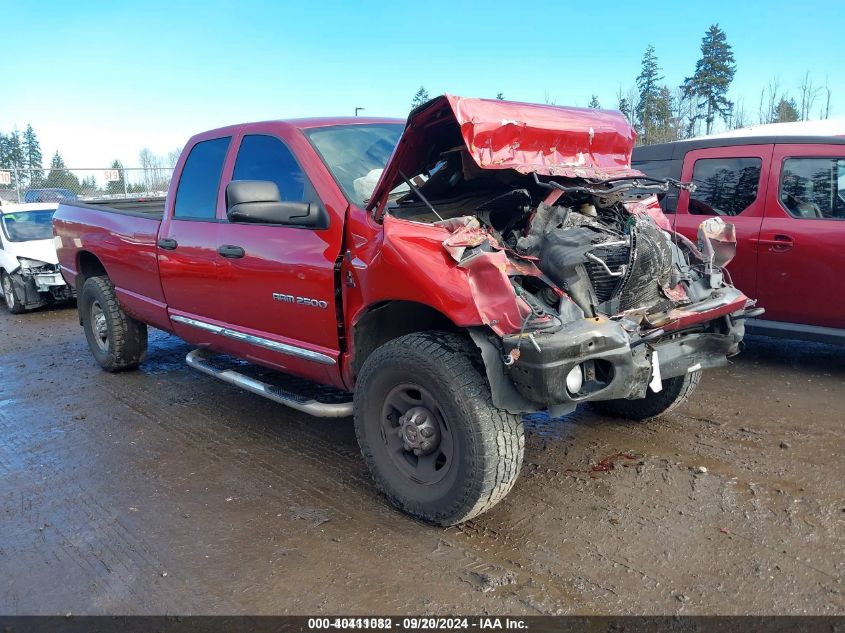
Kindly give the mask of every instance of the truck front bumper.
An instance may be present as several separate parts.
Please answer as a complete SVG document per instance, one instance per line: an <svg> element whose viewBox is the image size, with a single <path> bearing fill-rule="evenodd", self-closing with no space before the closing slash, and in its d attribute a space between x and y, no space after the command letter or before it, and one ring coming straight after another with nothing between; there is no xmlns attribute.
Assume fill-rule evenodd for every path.
<svg viewBox="0 0 845 633"><path fill-rule="evenodd" d="M737 353L744 333L744 319L725 315L696 329L671 333L653 341L646 341L624 329L620 323L603 317L586 319L566 324L557 332L506 336L502 339L504 356L514 361L504 369L516 389L525 399L558 413L566 412L582 401L643 398L655 374L664 379L682 375L688 372L725 365L728 357Z"/></svg>

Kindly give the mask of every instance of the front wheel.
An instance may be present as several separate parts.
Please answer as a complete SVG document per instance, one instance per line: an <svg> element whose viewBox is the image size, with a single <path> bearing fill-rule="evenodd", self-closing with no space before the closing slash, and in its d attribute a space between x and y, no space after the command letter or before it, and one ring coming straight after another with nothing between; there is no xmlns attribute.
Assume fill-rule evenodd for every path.
<svg viewBox="0 0 845 633"><path fill-rule="evenodd" d="M0 284L2 284L2 288L5 304L11 314L20 314L26 311L25 305L20 300L14 288L14 282L11 276L7 273L4 270L0 276Z"/></svg>
<svg viewBox="0 0 845 633"><path fill-rule="evenodd" d="M102 368L111 372L134 368L144 359L147 347L147 326L127 315L119 305L113 285L107 277L91 277L85 281L79 300L82 322L89 348L95 359Z"/></svg>
<svg viewBox="0 0 845 633"><path fill-rule="evenodd" d="M590 402L591 406L599 412L614 416L627 418L640 421L667 413L686 402L697 386L701 377L701 369L683 375L662 380L662 391L655 393L649 389L644 399L621 399Z"/></svg>
<svg viewBox="0 0 845 633"><path fill-rule="evenodd" d="M372 353L363 366L355 391L354 419L357 438L364 458L377 485L397 507L418 518L444 526L457 524L490 509L504 497L514 484L521 467L524 449L524 434L521 417L493 407L489 385L478 361L478 351L470 340L454 333L427 332L410 334L390 341Z"/></svg>

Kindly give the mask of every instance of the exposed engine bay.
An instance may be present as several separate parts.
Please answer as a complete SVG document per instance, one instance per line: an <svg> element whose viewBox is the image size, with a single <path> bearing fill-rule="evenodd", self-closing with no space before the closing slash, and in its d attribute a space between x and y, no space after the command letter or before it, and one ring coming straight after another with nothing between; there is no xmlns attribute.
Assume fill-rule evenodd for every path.
<svg viewBox="0 0 845 633"><path fill-rule="evenodd" d="M703 298L722 283L721 268L729 257L727 253L708 259L694 243L666 230L668 224L655 205L643 204L642 200L671 186L692 187L678 182L658 181L643 177L625 177L602 182L563 178L549 179L507 171L480 170L458 147L442 156L427 173L408 180L403 192L390 204L390 213L396 217L448 227L454 234L445 245L459 262L480 249L503 248L511 258L536 266L540 274L536 277L514 275L512 281L519 295L531 306L533 320L557 316L569 321L575 318L624 315L656 327L669 310ZM719 237L731 240L729 224L718 228Z"/></svg>

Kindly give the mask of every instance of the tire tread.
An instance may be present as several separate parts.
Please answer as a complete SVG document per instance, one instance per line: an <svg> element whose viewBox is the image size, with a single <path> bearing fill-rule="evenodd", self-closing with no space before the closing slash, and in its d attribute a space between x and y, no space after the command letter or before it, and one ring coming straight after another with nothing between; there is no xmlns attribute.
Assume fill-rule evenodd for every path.
<svg viewBox="0 0 845 633"><path fill-rule="evenodd" d="M98 298L110 325L109 332L109 351L104 359L96 358L103 369L112 372L120 371L137 367L146 355L148 335L146 324L138 321L127 315L120 306L112 283L107 277L99 276L86 279L80 299L84 308L81 312L83 316L83 325L87 330L91 327L88 321L90 314L88 298L91 294Z"/></svg>
<svg viewBox="0 0 845 633"><path fill-rule="evenodd" d="M524 429L521 417L494 407L486 374L479 370L480 356L477 349L470 339L452 332L429 331L410 334L393 340L374 351L364 364L356 391L356 401L360 401L362 392L366 393L369 378L386 358L401 359L411 363L419 363L422 356L435 360L456 401L460 402L478 427L483 466L463 488L462 494L444 509L436 513L426 513L409 501L392 494L386 480L373 466L371 451L358 418L362 414L356 405L356 434L364 456L378 486L393 503L404 510L421 518L442 525L452 525L465 521L490 509L502 500L514 485L521 467L524 451Z"/></svg>

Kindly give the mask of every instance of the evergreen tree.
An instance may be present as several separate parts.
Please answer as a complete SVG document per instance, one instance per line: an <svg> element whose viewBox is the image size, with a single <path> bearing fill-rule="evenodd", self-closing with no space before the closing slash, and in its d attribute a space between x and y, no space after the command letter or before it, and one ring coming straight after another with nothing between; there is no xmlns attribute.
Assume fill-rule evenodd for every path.
<svg viewBox="0 0 845 633"><path fill-rule="evenodd" d="M10 166L16 168L20 169L25 168L23 146L21 140L21 136L18 130L14 130L8 138L8 154L7 159Z"/></svg>
<svg viewBox="0 0 845 633"><path fill-rule="evenodd" d="M726 121L730 116L733 104L727 97L727 93L736 71L736 65L731 47L727 42L726 33L715 23L708 30L702 39L701 48L701 57L697 62L693 76L686 78L682 86L686 95L700 97L700 110L695 116L704 118L706 134L710 134L717 116Z"/></svg>
<svg viewBox="0 0 845 633"><path fill-rule="evenodd" d="M588 105L589 108L600 109L601 107L600 103L596 95L592 95L590 101Z"/></svg>
<svg viewBox="0 0 845 633"><path fill-rule="evenodd" d="M88 175L83 178L80 184L80 193L87 196L94 196L99 193L95 177L92 175Z"/></svg>
<svg viewBox="0 0 845 633"><path fill-rule="evenodd" d="M661 98L661 89L659 83L664 77L660 74L660 70L653 45L648 45L642 60L641 72L636 81L638 92L638 101L635 113L635 120L641 134L640 141L646 145L655 142L652 138L662 119L669 115Z"/></svg>
<svg viewBox="0 0 845 633"><path fill-rule="evenodd" d="M9 148L9 140L7 136L0 131L0 168L6 168L10 167L10 164L8 156Z"/></svg>
<svg viewBox="0 0 845 633"><path fill-rule="evenodd" d="M788 99L782 98L781 99L776 108L774 122L793 122L799 120L799 113L797 105L793 98Z"/></svg>
<svg viewBox="0 0 845 633"><path fill-rule="evenodd" d="M124 194L124 177L125 172L122 163L118 160L114 160L111 165L111 169L118 170L120 180L107 182L106 187L106 193L114 195L120 194Z"/></svg>
<svg viewBox="0 0 845 633"><path fill-rule="evenodd" d="M80 193L81 187L79 181L74 174L68 171L64 162L58 151L56 151L51 161L49 173L43 185L48 188L62 188L67 189L75 193Z"/></svg>
<svg viewBox="0 0 845 633"><path fill-rule="evenodd" d="M422 85L414 96L411 104L411 108L413 109L425 103L430 100L429 93Z"/></svg>
<svg viewBox="0 0 845 633"><path fill-rule="evenodd" d="M0 161L0 165L11 171L11 181L13 187L24 187L28 186L29 181L27 172L21 170L25 168L23 148L20 132L16 129L3 139L2 156Z"/></svg>
<svg viewBox="0 0 845 633"><path fill-rule="evenodd" d="M623 97L619 99L617 107L620 113L622 113L629 122L632 123L632 117L631 106L626 98Z"/></svg>
<svg viewBox="0 0 845 633"><path fill-rule="evenodd" d="M504 100L504 96L502 92L498 92L496 95L496 99L499 100Z"/></svg>
<svg viewBox="0 0 845 633"><path fill-rule="evenodd" d="M28 124L24 133L22 146L23 154L23 162L25 166L29 170L30 186L35 187L40 186L44 179L42 164L42 152L39 141L30 123Z"/></svg>
<svg viewBox="0 0 845 633"><path fill-rule="evenodd" d="M9 144L8 137L0 131L0 169L7 170L10 166L8 159ZM0 189L7 190L12 189L14 185L10 184L11 185L0 185Z"/></svg>

